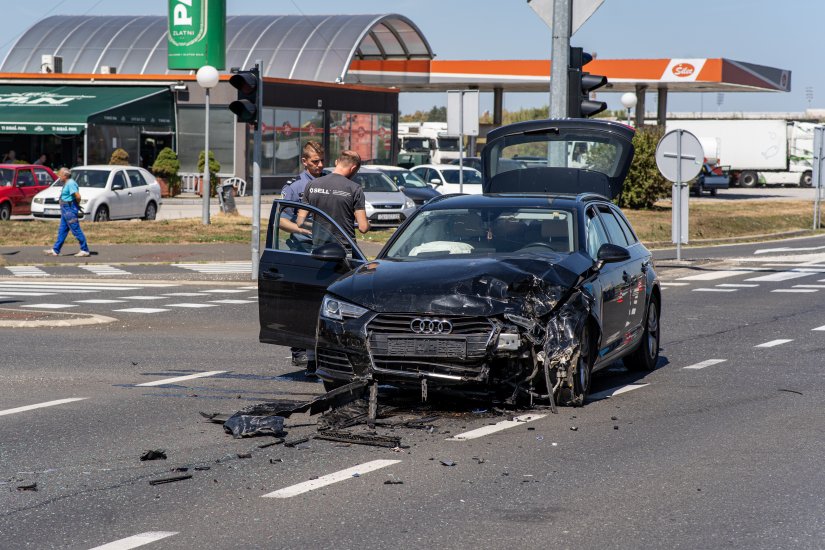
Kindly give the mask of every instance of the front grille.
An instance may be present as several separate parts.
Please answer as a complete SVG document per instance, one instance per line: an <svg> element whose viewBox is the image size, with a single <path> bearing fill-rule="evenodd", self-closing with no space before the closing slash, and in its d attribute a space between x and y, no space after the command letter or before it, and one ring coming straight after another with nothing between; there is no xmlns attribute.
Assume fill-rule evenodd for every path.
<svg viewBox="0 0 825 550"><path fill-rule="evenodd" d="M59 204L59 199L55 198L44 198L44 204L51 205L55 205Z"/></svg>
<svg viewBox="0 0 825 550"><path fill-rule="evenodd" d="M485 317L469 317L403 314L379 314L367 325L368 331L371 357L375 366L380 369L412 373L433 373L478 378L484 369L487 346L493 331L491 323ZM391 336L399 336L422 337L413 332L410 326L411 321L418 317L428 317L448 320L454 325L449 337L462 336L466 338L466 355L462 357L429 357L425 355L415 357L390 355L389 342ZM423 338L437 339L439 335L430 335Z"/></svg>
<svg viewBox="0 0 825 550"><path fill-rule="evenodd" d="M316 355L316 360L317 366L321 368L343 372L352 373L353 371L352 366L346 354L340 351L318 348Z"/></svg>
<svg viewBox="0 0 825 550"><path fill-rule="evenodd" d="M401 204L374 204L372 205L374 209L401 209L403 205Z"/></svg>

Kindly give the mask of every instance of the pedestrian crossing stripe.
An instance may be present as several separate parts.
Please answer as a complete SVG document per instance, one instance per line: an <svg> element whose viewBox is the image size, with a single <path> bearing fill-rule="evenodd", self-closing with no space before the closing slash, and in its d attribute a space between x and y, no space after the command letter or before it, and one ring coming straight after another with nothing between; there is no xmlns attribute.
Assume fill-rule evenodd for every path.
<svg viewBox="0 0 825 550"><path fill-rule="evenodd" d="M251 273L252 267L251 262L220 262L198 263L182 263L172 264L172 266L206 274L213 273Z"/></svg>
<svg viewBox="0 0 825 550"><path fill-rule="evenodd" d="M9 266L5 267L16 277L47 277L51 275L36 266Z"/></svg>
<svg viewBox="0 0 825 550"><path fill-rule="evenodd" d="M103 264L89 264L91 265L78 266L82 269L90 272L96 275L104 276L105 275L130 275L131 273L120 268L109 265Z"/></svg>

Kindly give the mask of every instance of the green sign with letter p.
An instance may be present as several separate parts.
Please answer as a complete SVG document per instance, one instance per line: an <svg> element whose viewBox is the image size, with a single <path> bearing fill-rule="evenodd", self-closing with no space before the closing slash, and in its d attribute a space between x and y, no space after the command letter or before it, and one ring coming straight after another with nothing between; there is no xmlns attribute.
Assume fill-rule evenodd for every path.
<svg viewBox="0 0 825 550"><path fill-rule="evenodd" d="M168 69L196 70L205 65L210 65L220 70L225 69L225 37L226 7L225 0L169 0L167 55Z"/></svg>

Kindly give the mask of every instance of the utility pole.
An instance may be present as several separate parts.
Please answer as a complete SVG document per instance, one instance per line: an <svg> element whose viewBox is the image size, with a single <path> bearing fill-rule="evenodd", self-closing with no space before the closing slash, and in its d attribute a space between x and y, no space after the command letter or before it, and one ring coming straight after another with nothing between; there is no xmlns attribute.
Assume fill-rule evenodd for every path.
<svg viewBox="0 0 825 550"><path fill-rule="evenodd" d="M552 41L552 57L549 114L550 118L563 118L568 116L568 76L570 37L572 33L572 0L553 0Z"/></svg>

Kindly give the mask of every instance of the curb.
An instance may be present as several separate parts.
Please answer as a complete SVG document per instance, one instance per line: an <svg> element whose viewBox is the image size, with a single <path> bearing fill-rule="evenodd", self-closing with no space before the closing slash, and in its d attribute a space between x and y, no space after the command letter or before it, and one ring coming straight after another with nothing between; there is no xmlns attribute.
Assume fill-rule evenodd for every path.
<svg viewBox="0 0 825 550"><path fill-rule="evenodd" d="M26 320L16 321L10 320L0 320L0 328L44 328L63 327L84 326L111 323L118 320L114 318L95 314L75 314L32 310L31 313L38 313L56 316L63 315L76 317L71 319L60 319ZM17 310L0 309L0 311L19 311Z"/></svg>

